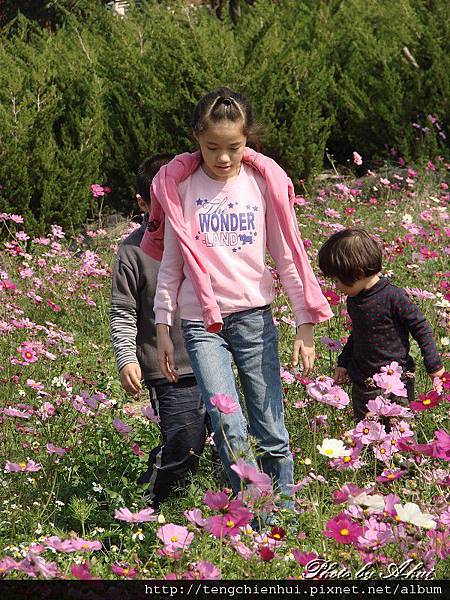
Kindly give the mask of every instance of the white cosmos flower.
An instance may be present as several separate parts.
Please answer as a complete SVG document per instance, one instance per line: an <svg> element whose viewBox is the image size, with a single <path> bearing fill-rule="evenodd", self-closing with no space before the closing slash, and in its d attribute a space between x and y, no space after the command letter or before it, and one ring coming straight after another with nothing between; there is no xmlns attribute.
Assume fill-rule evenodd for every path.
<svg viewBox="0 0 450 600"><path fill-rule="evenodd" d="M332 459L333 459L351 455L351 450L347 449L344 444L342 440L326 438L323 441L321 446L317 445L317 448L320 454Z"/></svg>
<svg viewBox="0 0 450 600"><path fill-rule="evenodd" d="M394 507L400 520L426 529L432 529L436 528L436 523L434 520L432 515L428 513L423 513L418 505L414 503L407 502L405 505L395 504Z"/></svg>
<svg viewBox="0 0 450 600"><path fill-rule="evenodd" d="M364 492L353 498L353 504L365 506L372 509L377 510L384 510L385 504L384 496L375 494L376 495L370 495Z"/></svg>

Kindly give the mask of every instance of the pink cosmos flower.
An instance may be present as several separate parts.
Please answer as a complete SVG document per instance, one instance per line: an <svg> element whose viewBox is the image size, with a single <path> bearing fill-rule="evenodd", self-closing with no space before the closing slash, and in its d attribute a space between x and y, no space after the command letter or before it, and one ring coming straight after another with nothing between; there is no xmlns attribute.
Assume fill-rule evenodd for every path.
<svg viewBox="0 0 450 600"><path fill-rule="evenodd" d="M189 533L187 528L183 526L180 526L170 523L160 527L157 531L157 537L164 543L164 548L170 552L182 549L186 550L190 545L194 537L194 533Z"/></svg>
<svg viewBox="0 0 450 600"><path fill-rule="evenodd" d="M329 538L333 538L336 542L345 544L350 543L354 543L363 532L363 530L361 526L347 517L344 512L327 521L326 530L322 533Z"/></svg>
<svg viewBox="0 0 450 600"><path fill-rule="evenodd" d="M338 340L333 339L326 336L324 336L320 338L321 343L329 350L333 352L338 352L342 347L342 343Z"/></svg>
<svg viewBox="0 0 450 600"><path fill-rule="evenodd" d="M204 527L207 521L208 520L204 518L200 509L191 509L193 510L185 511L184 514L188 521L192 522L191 523L200 527Z"/></svg>
<svg viewBox="0 0 450 600"><path fill-rule="evenodd" d="M59 570L57 564L54 562L47 562L40 556L32 552L28 551L26 558L19 563L16 564L16 569L25 573L31 577L41 576L45 579L56 578L59 574Z"/></svg>
<svg viewBox="0 0 450 600"><path fill-rule="evenodd" d="M398 451L398 448L392 444L392 437L389 435L387 435L381 444L373 444L373 450L374 454L377 459L389 464L393 454Z"/></svg>
<svg viewBox="0 0 450 600"><path fill-rule="evenodd" d="M213 564L209 562L205 561L201 561L192 564L189 568L189 571L183 574L183 579L192 580L217 580L221 578L221 573L219 569Z"/></svg>
<svg viewBox="0 0 450 600"><path fill-rule="evenodd" d="M77 564L73 564L70 569L72 574L76 579L83 580L97 580L101 578L92 575L90 571L91 567L90 563L87 561L79 565Z"/></svg>
<svg viewBox="0 0 450 600"><path fill-rule="evenodd" d="M55 415L56 410L53 404L46 402L45 401L37 411L37 414L42 421L46 421L50 418Z"/></svg>
<svg viewBox="0 0 450 600"><path fill-rule="evenodd" d="M243 507L241 509L232 511L234 512L221 515L217 515L209 518L206 523L205 528L216 537L219 538L227 536L234 536L240 533L240 527L244 527L250 523L254 515L249 510Z"/></svg>
<svg viewBox="0 0 450 600"><path fill-rule="evenodd" d="M96 550L100 550L102 547L102 542L95 540L87 540L80 538L73 538L75 539L68 540L72 549L71 551L79 551L90 552Z"/></svg>
<svg viewBox="0 0 450 600"><path fill-rule="evenodd" d="M42 469L42 465L32 460L28 460L27 462L15 463L6 460L5 472L36 472Z"/></svg>
<svg viewBox="0 0 450 600"><path fill-rule="evenodd" d="M150 421L155 423L159 423L160 422L160 418L154 411L152 406L150 405L149 405L142 408L141 409L142 414Z"/></svg>
<svg viewBox="0 0 450 600"><path fill-rule="evenodd" d="M203 500L206 505L210 508L214 510L222 511L228 508L229 504L229 499L227 494L222 491L216 493L211 491L207 491L205 495Z"/></svg>
<svg viewBox="0 0 450 600"><path fill-rule="evenodd" d="M70 448L64 448L58 447L51 443L46 443L46 447L48 454L56 454L60 456L64 455L69 449Z"/></svg>
<svg viewBox="0 0 450 600"><path fill-rule="evenodd" d="M364 547L364 548L377 550L382 547L394 541L395 539L390 525L384 522L378 521L376 517L370 517L365 523L363 533L358 537L357 541L359 545Z"/></svg>
<svg viewBox="0 0 450 600"><path fill-rule="evenodd" d="M435 458L439 458L450 462L450 435L444 430L436 430L434 440L428 444L418 444L414 442L412 438L406 438L398 440L397 445L398 448L403 451L411 451L419 454L423 454Z"/></svg>
<svg viewBox="0 0 450 600"><path fill-rule="evenodd" d="M272 490L272 484L270 476L262 472L255 466L248 464L240 457L236 463L236 464L231 465L231 469L235 471L241 480L244 482L253 484L260 489Z"/></svg>
<svg viewBox="0 0 450 600"><path fill-rule="evenodd" d="M141 522L156 521L158 517L154 515L155 511L152 507L143 509L139 512L133 513L127 508L123 507L115 511L115 518L129 523L139 523Z"/></svg>
<svg viewBox="0 0 450 600"><path fill-rule="evenodd" d="M353 153L353 160L354 164L358 166L362 165L362 158L355 150Z"/></svg>
<svg viewBox="0 0 450 600"><path fill-rule="evenodd" d="M332 494L332 498L333 504L340 504L346 502L351 498L355 498L363 493L370 493L374 488L359 488L356 484L352 483L347 483L338 490L334 490Z"/></svg>
<svg viewBox="0 0 450 600"><path fill-rule="evenodd" d="M93 184L90 186L91 192L94 198L100 197L104 196L105 191L103 187L101 185L97 184Z"/></svg>
<svg viewBox="0 0 450 600"><path fill-rule="evenodd" d="M384 390L384 393L387 395L393 394L402 397L407 397L407 393L405 385L398 375L394 374L390 375L383 373L378 373L373 376L373 379L377 386Z"/></svg>
<svg viewBox="0 0 450 600"><path fill-rule="evenodd" d="M434 407L438 405L442 399L442 397L437 391L433 390L425 394L418 394L418 400L410 403L410 407L414 410L418 411L422 411L427 410Z"/></svg>
<svg viewBox="0 0 450 600"><path fill-rule="evenodd" d="M22 356L26 363L33 363L37 361L38 357L34 349L30 346L26 344L22 344L20 348L17 349L21 352Z"/></svg>
<svg viewBox="0 0 450 600"><path fill-rule="evenodd" d="M212 404L221 412L225 414L230 414L234 413L239 409L239 405L236 401L232 396L226 394L218 393L213 396L210 400L211 404Z"/></svg>
<svg viewBox="0 0 450 600"><path fill-rule="evenodd" d="M381 374L385 374L390 376L394 376L394 375L399 377L402 375L403 371L402 367L395 360L388 365L381 367L380 372Z"/></svg>
<svg viewBox="0 0 450 600"><path fill-rule="evenodd" d="M3 412L4 415L11 417L21 418L28 419L32 416L32 412L25 411L12 407L7 407L2 410L0 408L0 412Z"/></svg>
<svg viewBox="0 0 450 600"><path fill-rule="evenodd" d="M400 405L396 403L390 401L390 399L382 396L378 396L374 399L368 401L367 406L368 411L376 415L386 417L400 416L405 417L411 416L411 412L407 408Z"/></svg>
<svg viewBox="0 0 450 600"><path fill-rule="evenodd" d="M131 579L135 578L138 573L138 568L133 568L127 563L119 563L117 562L111 565L111 569L117 576L123 577L127 579Z"/></svg>
<svg viewBox="0 0 450 600"><path fill-rule="evenodd" d="M18 563L10 557L5 557L1 559L0 560L0 577L6 575L16 568Z"/></svg>
<svg viewBox="0 0 450 600"><path fill-rule="evenodd" d="M125 437L129 436L128 435L133 429L132 427L127 425L119 419L117 418L112 421L112 424L117 431Z"/></svg>
<svg viewBox="0 0 450 600"><path fill-rule="evenodd" d="M364 420L359 422L353 431L352 438L360 442L365 445L369 445L374 442L377 442L382 439L386 436L386 432L384 426L377 422L373 421L368 421Z"/></svg>
<svg viewBox="0 0 450 600"><path fill-rule="evenodd" d="M41 390L45 387L44 386L41 382L37 382L32 379L27 379L26 382L26 384L30 387L35 390Z"/></svg>

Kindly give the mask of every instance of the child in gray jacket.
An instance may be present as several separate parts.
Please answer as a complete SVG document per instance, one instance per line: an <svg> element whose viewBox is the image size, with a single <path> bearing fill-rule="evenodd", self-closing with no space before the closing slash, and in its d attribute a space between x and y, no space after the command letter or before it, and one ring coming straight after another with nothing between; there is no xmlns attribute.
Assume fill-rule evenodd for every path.
<svg viewBox="0 0 450 600"><path fill-rule="evenodd" d="M172 328L179 378L176 383L169 383L160 372L157 359L156 331L153 308L159 266L159 262L151 258L140 249L140 243L147 225L150 202L150 183L160 167L171 159L171 155L161 154L146 159L138 168L136 201L144 214L143 223L121 243L113 268L110 319L112 341L121 383L124 390L131 394L139 394L142 379L149 391L153 409L160 419L162 443L151 451L148 462L148 469L139 477L138 484L148 483L148 497L155 508L169 495L175 484L183 480L189 472L196 473L199 457L203 450L206 436L207 413L188 358L178 319Z"/></svg>

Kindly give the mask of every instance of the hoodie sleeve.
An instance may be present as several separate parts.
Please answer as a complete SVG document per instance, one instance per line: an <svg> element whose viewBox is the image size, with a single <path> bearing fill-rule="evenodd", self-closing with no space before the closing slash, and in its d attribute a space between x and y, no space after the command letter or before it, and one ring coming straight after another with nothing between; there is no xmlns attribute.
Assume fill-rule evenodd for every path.
<svg viewBox="0 0 450 600"><path fill-rule="evenodd" d="M154 304L155 324L164 324L172 326L177 305L178 292L184 276L183 271L183 259L180 249L178 240L173 228L168 220L166 220L164 238L164 251L159 270Z"/></svg>
<svg viewBox="0 0 450 600"><path fill-rule="evenodd" d="M294 262L292 251L284 237L273 209L271 201L266 203L266 222L267 248L275 263L283 287L288 295L291 302L294 313L297 326L310 322L310 317L305 309L303 284Z"/></svg>

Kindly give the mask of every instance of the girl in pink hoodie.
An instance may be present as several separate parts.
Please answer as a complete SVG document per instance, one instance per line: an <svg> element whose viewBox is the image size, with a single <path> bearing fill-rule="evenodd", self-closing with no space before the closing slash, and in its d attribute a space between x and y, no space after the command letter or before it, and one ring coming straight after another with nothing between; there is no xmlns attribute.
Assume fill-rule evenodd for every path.
<svg viewBox="0 0 450 600"><path fill-rule="evenodd" d="M278 332L273 322L270 304L274 298L273 276L265 260L267 249L274 260L283 285L291 301L297 325L291 363L296 366L301 355L305 376L313 368L314 356L313 324L329 319L332 313L312 271L302 244L293 207L294 192L289 178L274 161L245 147L254 130L252 109L246 97L227 88L220 88L202 97L193 113L192 130L201 152L180 155L160 171L152 185L154 201L148 229L140 246L152 256L161 258L162 240L164 249L158 280L154 309L158 335L158 357L161 371L169 381L176 382L177 374L170 332L176 307L180 311L184 338L193 369L211 417L217 447L235 492L241 490L241 481L232 466L241 457L249 464L256 465L248 440L248 432L256 439L261 469L272 477L279 493L287 497L286 504L292 506L293 462L284 420L278 349ZM233 412L224 412L216 406L218 393L234 398L239 408ZM233 369L233 361L238 372L244 398L240 398Z"/></svg>

